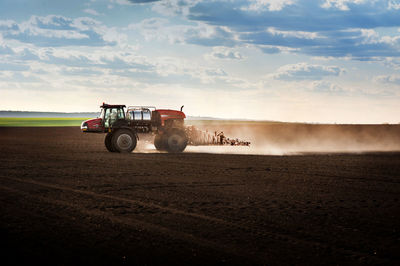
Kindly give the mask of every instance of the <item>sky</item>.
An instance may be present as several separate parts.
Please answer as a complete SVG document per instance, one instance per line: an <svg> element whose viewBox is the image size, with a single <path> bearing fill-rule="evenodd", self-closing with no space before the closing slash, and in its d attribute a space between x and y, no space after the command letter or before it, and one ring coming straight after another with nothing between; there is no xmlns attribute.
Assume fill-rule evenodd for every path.
<svg viewBox="0 0 400 266"><path fill-rule="evenodd" d="M400 0L319 0L315 1L293 0L205 0L68 0L0 0L0 110L79 112L97 111L102 103L155 106L159 108L179 109L183 104L186 115L295 122L340 123L400 123Z"/></svg>

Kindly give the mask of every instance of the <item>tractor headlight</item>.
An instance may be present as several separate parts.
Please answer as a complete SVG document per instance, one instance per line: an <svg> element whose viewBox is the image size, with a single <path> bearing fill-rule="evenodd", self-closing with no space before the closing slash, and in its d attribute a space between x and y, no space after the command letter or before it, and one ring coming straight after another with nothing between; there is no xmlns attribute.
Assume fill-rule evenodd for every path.
<svg viewBox="0 0 400 266"><path fill-rule="evenodd" d="M81 130L83 131L87 131L88 127L88 126L87 122L82 122L81 126Z"/></svg>

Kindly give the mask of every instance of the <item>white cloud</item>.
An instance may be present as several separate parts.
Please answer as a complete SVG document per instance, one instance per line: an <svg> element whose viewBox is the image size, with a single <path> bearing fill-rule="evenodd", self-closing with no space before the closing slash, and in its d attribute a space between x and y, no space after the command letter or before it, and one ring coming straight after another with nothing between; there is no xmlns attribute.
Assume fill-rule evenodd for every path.
<svg viewBox="0 0 400 266"><path fill-rule="evenodd" d="M286 6L294 4L296 2L293 0L252 0L248 1L250 2L249 6L243 8L244 10L259 11L269 10L270 11L279 11L283 9Z"/></svg>
<svg viewBox="0 0 400 266"><path fill-rule="evenodd" d="M86 8L88 9L84 9L83 12L96 16L98 16L101 14L99 13L95 10L94 9Z"/></svg>
<svg viewBox="0 0 400 266"><path fill-rule="evenodd" d="M111 28L107 27L100 22L91 18L87 17L70 18L57 15L49 15L47 16L32 16L27 20L20 23L17 23L13 21L0 21L0 32L4 39L15 40L27 43L31 43L37 46L49 47L66 46L76 45L81 46L100 46L113 45L122 40L121 35L110 34ZM118 38L112 39L113 36Z"/></svg>
<svg viewBox="0 0 400 266"><path fill-rule="evenodd" d="M5 44L2 44L1 38L1 34L0 36L0 55L5 55L14 54L14 50L12 48Z"/></svg>
<svg viewBox="0 0 400 266"><path fill-rule="evenodd" d="M400 25L397 13L393 10L388 10L388 0L335 0L313 1L304 0L288 1L253 1L255 12L249 12L248 8L244 10L242 1L211 0L200 2L190 8L186 18L193 22L200 22L216 27L224 27L229 29L232 37L239 36L229 45L224 46L252 44L257 45L269 45L276 48L270 49L265 49L265 53L279 53L278 47L297 49L298 53L315 56L350 57L363 60L376 56L400 56L400 49L396 46L398 42L394 34L382 37L367 35L373 32L364 32L374 30L378 32L391 32L393 28ZM207 44L211 47L212 41L208 40ZM360 29L366 30L362 33ZM223 45L218 43L214 45Z"/></svg>
<svg viewBox="0 0 400 266"><path fill-rule="evenodd" d="M285 65L281 67L274 73L268 76L274 79L279 80L293 81L294 80L319 80L327 76L338 76L346 72L345 70L337 66L332 66L316 65L305 63L299 63L297 64L293 64Z"/></svg>
<svg viewBox="0 0 400 266"><path fill-rule="evenodd" d="M15 31L19 29L18 25L15 21L11 20L0 20L0 31L3 30L15 30Z"/></svg>
<svg viewBox="0 0 400 266"><path fill-rule="evenodd" d="M317 32L313 32L297 31L284 31L278 30L272 27L268 27L266 31L269 33L271 33L273 35L280 35L283 37L294 37L302 39L310 39L323 38Z"/></svg>
<svg viewBox="0 0 400 266"><path fill-rule="evenodd" d="M161 0L110 0L110 2L114 4L125 5L142 4L146 4L154 2L157 2Z"/></svg>
<svg viewBox="0 0 400 266"><path fill-rule="evenodd" d="M142 20L140 23L130 24L127 29L134 30L138 30L143 37L144 37L146 41L157 40L166 40L172 43L183 41L183 36L180 36L182 32L184 32L188 27L175 25L175 26L170 25L169 20L164 18L149 18Z"/></svg>
<svg viewBox="0 0 400 266"><path fill-rule="evenodd" d="M391 84L395 85L400 86L400 75L398 74L394 74L390 75L382 75L375 77L374 76L374 81L378 83L387 84Z"/></svg>
<svg viewBox="0 0 400 266"><path fill-rule="evenodd" d="M388 58L379 58L375 60L382 63L382 64L390 69L399 70L400 70L400 59L398 58L390 57L386 57Z"/></svg>
<svg viewBox="0 0 400 266"><path fill-rule="evenodd" d="M367 0L326 0L322 5L322 7L327 9L331 8L335 8L344 11L348 11L349 9L348 4L360 4L365 2Z"/></svg>
<svg viewBox="0 0 400 266"><path fill-rule="evenodd" d="M388 3L388 9L390 9L399 10L400 8L400 1L392 0L390 0Z"/></svg>
<svg viewBox="0 0 400 266"><path fill-rule="evenodd" d="M144 37L146 41L156 40L160 41L165 40L172 44L176 43L187 44L192 44L206 46L234 46L238 39L238 36L227 27L217 27L199 22L194 25L180 25L172 24L168 19L162 18L150 18L142 20L140 23L130 24L127 28L131 30L138 30Z"/></svg>
<svg viewBox="0 0 400 266"><path fill-rule="evenodd" d="M239 52L234 49L225 47L213 47L213 50L210 55L209 53L207 56L215 59L230 59L239 60L243 59L243 57Z"/></svg>
<svg viewBox="0 0 400 266"><path fill-rule="evenodd" d="M62 80L73 80L74 84L85 87L90 88L94 86L98 86L98 82L107 80L106 85L112 80L115 86L124 80L124 87L130 82L133 84L141 84L142 88L156 84L170 84L192 86L200 87L204 84L220 84L222 87L231 86L230 82L233 78L228 75L222 68L218 67L202 66L188 59L180 59L173 57L159 57L151 59L145 56L141 56L134 52L130 46L127 47L90 48L90 51L59 47L55 48L38 48L21 50L18 48L12 58L16 63L10 61L6 64L0 65L0 69L13 72L20 71L28 71L38 73L44 76L43 80L48 84L54 84L53 88L57 89L56 83ZM25 61L29 61L31 68L27 65ZM22 57L25 63L19 63Z"/></svg>
<svg viewBox="0 0 400 266"><path fill-rule="evenodd" d="M371 29L362 29L358 30L358 29L356 30L352 30L350 31L356 32L360 31L361 35L361 36L363 39L361 43L365 44L370 43L378 43L380 39L379 36L379 35L375 30Z"/></svg>
<svg viewBox="0 0 400 266"><path fill-rule="evenodd" d="M286 53L294 53L298 51L299 51L299 49L282 46L268 45L257 45L256 47L258 48L263 52L267 54L271 54Z"/></svg>
<svg viewBox="0 0 400 266"><path fill-rule="evenodd" d="M322 92L344 92L345 90L345 89L338 85L331 82L325 81L313 81L311 85L311 89L315 91Z"/></svg>
<svg viewBox="0 0 400 266"><path fill-rule="evenodd" d="M205 71L206 74L210 76L227 76L227 74L223 69L217 68L219 69L210 69Z"/></svg>
<svg viewBox="0 0 400 266"><path fill-rule="evenodd" d="M127 0L110 0L110 3L114 4L125 5L131 5L132 3Z"/></svg>
<svg viewBox="0 0 400 266"><path fill-rule="evenodd" d="M182 15L186 16L190 13L189 9L199 2L201 2L201 0L170 0L168 1L158 1L153 4L152 9L154 11L160 13L160 14L169 16Z"/></svg>
<svg viewBox="0 0 400 266"><path fill-rule="evenodd" d="M361 33L361 37L363 38L361 42L363 44L377 44L381 43L382 44L386 44L392 46L400 45L400 36L387 36L389 35L384 36L380 36L380 34L374 30L372 29L358 29L354 30L350 30L354 32L359 32Z"/></svg>

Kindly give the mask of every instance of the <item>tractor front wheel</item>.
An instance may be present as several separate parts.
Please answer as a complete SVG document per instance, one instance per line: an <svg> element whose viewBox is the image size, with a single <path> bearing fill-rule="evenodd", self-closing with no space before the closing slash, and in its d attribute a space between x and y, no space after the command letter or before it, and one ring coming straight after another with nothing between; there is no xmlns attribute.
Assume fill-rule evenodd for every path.
<svg viewBox="0 0 400 266"><path fill-rule="evenodd" d="M108 151L110 152L114 152L116 151L112 145L112 138L113 134L111 133L107 133L106 137L105 138L105 145Z"/></svg>
<svg viewBox="0 0 400 266"><path fill-rule="evenodd" d="M135 134L131 131L127 129L120 129L115 132L112 135L111 143L116 152L124 153L128 153L132 152L135 148L137 144L137 140Z"/></svg>

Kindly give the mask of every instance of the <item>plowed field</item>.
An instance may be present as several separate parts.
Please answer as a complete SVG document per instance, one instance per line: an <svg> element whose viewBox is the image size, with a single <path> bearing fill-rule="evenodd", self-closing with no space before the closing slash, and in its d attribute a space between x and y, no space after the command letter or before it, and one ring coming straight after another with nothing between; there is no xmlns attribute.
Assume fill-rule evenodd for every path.
<svg viewBox="0 0 400 266"><path fill-rule="evenodd" d="M135 152L131 154L108 153L104 147L102 134L83 134L76 127L54 128L0 128L0 234L3 256L2 261L9 265L41 263L54 264L148 264L235 264L239 265L258 264L279 265L308 264L373 264L400 265L400 152L341 153L312 153L292 155L249 155L185 152L181 154L172 154L152 152ZM396 146L396 133L390 133ZM272 136L274 132L268 130L267 135Z"/></svg>

